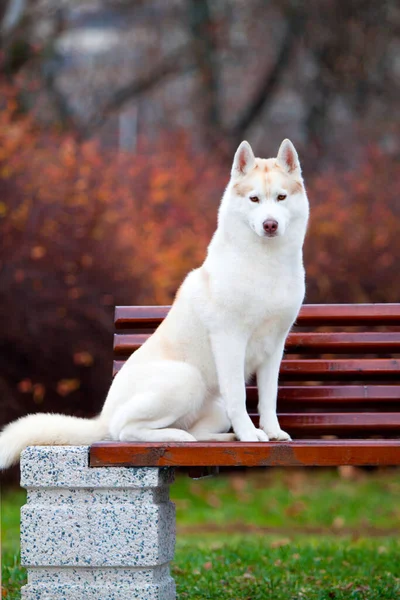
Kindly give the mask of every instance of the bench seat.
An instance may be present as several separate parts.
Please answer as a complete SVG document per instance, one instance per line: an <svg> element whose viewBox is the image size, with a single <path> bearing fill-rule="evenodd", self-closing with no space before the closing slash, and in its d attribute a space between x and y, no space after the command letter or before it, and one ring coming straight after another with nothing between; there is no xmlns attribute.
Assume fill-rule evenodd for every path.
<svg viewBox="0 0 400 600"><path fill-rule="evenodd" d="M400 304L303 305L295 326L287 339L279 377L278 414L281 427L290 433L294 440L290 442L250 443L124 443L102 442L93 444L90 450L90 465L94 467L107 466L179 466L183 467L288 466L400 465ZM114 361L113 374L117 373L127 358L147 340L168 313L170 307L144 306L140 307L120 306L115 311ZM246 387L248 412L254 423L259 424L257 383L253 381Z"/></svg>
<svg viewBox="0 0 400 600"><path fill-rule="evenodd" d="M282 467L313 466L327 467L340 465L375 466L400 465L400 439L365 440L343 439L341 440L302 440L287 442L252 443L236 442L161 443L133 443L103 442L92 444L90 451L89 466L94 467L126 466L149 467L267 467L278 466Z"/></svg>

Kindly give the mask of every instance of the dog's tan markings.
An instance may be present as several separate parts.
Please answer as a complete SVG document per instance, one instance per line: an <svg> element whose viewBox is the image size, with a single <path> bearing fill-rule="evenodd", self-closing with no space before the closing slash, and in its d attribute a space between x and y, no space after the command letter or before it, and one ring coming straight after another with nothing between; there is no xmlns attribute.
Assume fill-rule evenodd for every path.
<svg viewBox="0 0 400 600"><path fill-rule="evenodd" d="M300 181L295 179L291 176L275 161L273 167L281 173L284 177L284 186L287 190L290 195L302 192L304 187Z"/></svg>
<svg viewBox="0 0 400 600"><path fill-rule="evenodd" d="M274 159L259 159L259 163L260 169L261 167L263 171L266 172L272 171L274 169L275 163Z"/></svg>
<svg viewBox="0 0 400 600"><path fill-rule="evenodd" d="M264 183L266 190L269 190L272 183L271 178L272 177L268 174L268 170L266 170L264 177Z"/></svg>
<svg viewBox="0 0 400 600"><path fill-rule="evenodd" d="M251 191L253 189L251 185L245 183L237 182L233 187L235 191L239 196L243 197L247 197L248 195Z"/></svg>
<svg viewBox="0 0 400 600"><path fill-rule="evenodd" d="M287 176L287 172L275 159L274 162L272 166L272 168L278 171L284 175Z"/></svg>
<svg viewBox="0 0 400 600"><path fill-rule="evenodd" d="M301 193L303 189L303 187L300 181L296 180L291 177L286 177L285 180L285 186L287 190L290 195L293 195L297 193Z"/></svg>
<svg viewBox="0 0 400 600"><path fill-rule="evenodd" d="M301 183L298 181L294 180L291 184L291 186L289 189L289 190L291 194L300 193L303 191L303 187Z"/></svg>

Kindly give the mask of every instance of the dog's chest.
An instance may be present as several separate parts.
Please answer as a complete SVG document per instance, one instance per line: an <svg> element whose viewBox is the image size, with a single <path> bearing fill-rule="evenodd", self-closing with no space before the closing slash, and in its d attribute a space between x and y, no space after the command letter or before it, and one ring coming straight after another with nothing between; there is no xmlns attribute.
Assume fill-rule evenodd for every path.
<svg viewBox="0 0 400 600"><path fill-rule="evenodd" d="M255 296L259 309L257 316L254 308L254 318L252 333L249 339L246 351L246 372L253 373L267 355L272 354L281 343L296 318L304 297L304 276L300 271L297 275L293 276L283 274L267 288L263 286L259 287Z"/></svg>
<svg viewBox="0 0 400 600"><path fill-rule="evenodd" d="M207 324L211 329L223 326L226 331L231 331L235 334L240 333L246 341L246 372L253 372L266 356L272 353L279 343L286 335L297 315L304 297L304 271L300 254L287 260L283 257L263 259L256 255L251 259L247 256L237 256L232 261L230 256L224 256L224 260L218 260L207 265L211 272L210 303L204 303L209 310L205 310Z"/></svg>
<svg viewBox="0 0 400 600"><path fill-rule="evenodd" d="M249 330L254 332L253 337L258 337L275 329L279 331L289 328L296 316L304 296L304 271L301 265L298 269L290 268L285 268L285 264L267 272L250 269L235 282L230 301L232 310L236 313L237 317Z"/></svg>

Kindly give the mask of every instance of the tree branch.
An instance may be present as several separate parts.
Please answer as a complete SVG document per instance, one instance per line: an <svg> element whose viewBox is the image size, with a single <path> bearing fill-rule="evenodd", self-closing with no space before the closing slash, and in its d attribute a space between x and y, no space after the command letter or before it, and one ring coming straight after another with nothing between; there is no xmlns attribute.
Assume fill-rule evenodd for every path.
<svg viewBox="0 0 400 600"><path fill-rule="evenodd" d="M74 117L73 111L70 106L65 95L57 88L56 79L56 73L52 71L48 70L43 73L43 80L49 97L57 113L63 127L68 127L73 130L77 129L76 119Z"/></svg>
<svg viewBox="0 0 400 600"><path fill-rule="evenodd" d="M84 139L90 137L94 131L101 127L110 115L118 111L128 102L132 99L150 90L170 76L175 74L194 69L195 65L190 52L191 48L185 47L175 52L141 79L135 79L118 89L108 101L100 108L95 117L87 122L82 131L80 137Z"/></svg>
<svg viewBox="0 0 400 600"><path fill-rule="evenodd" d="M292 5L288 11L287 27L287 31L273 68L266 73L264 79L260 88L253 99L245 109L242 114L232 128L230 133L236 144L243 138L245 133L252 123L258 118L261 113L270 102L283 73L289 62L294 45L299 33L302 29L303 15Z"/></svg>
<svg viewBox="0 0 400 600"><path fill-rule="evenodd" d="M22 19L23 16L26 9L27 4L26 0L10 0L7 5L4 11L1 21L0 28L0 32L4 37L10 35L12 32L18 25Z"/></svg>
<svg viewBox="0 0 400 600"><path fill-rule="evenodd" d="M208 0L189 0L189 19L193 42L193 52L199 72L201 83L201 90L204 100L203 106L207 124L207 129L221 128L218 94L219 80L217 67L215 38L213 30L214 26L211 16L209 2Z"/></svg>

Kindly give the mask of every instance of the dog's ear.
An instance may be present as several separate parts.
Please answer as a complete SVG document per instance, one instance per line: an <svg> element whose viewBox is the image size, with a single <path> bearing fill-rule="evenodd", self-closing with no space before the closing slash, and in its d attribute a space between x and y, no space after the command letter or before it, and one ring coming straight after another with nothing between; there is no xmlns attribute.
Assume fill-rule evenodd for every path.
<svg viewBox="0 0 400 600"><path fill-rule="evenodd" d="M293 144L289 139L285 139L281 144L278 152L277 161L282 168L289 173L291 173L297 170L300 174L301 170L299 159L297 152Z"/></svg>
<svg viewBox="0 0 400 600"><path fill-rule="evenodd" d="M232 177L237 176L241 176L245 175L253 169L255 165L255 158L254 154L250 145L247 141L242 141L237 150L234 157L231 173Z"/></svg>

